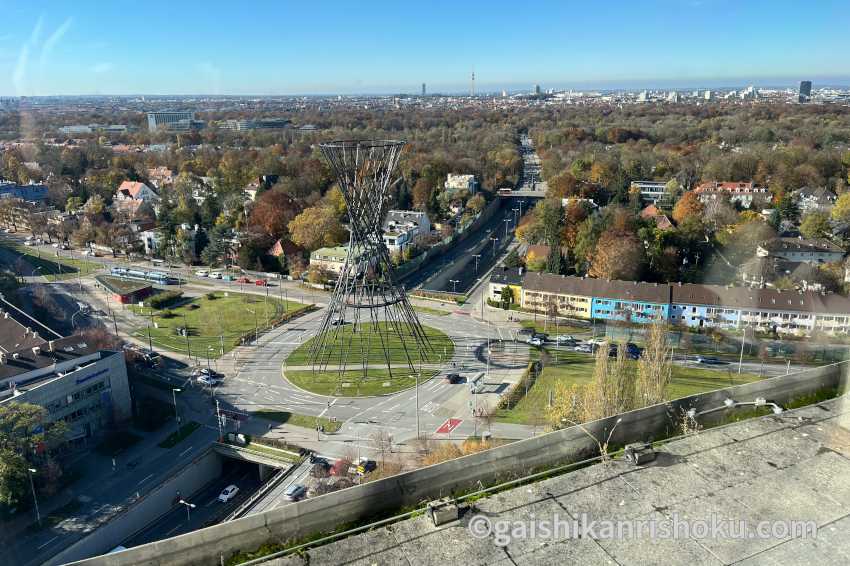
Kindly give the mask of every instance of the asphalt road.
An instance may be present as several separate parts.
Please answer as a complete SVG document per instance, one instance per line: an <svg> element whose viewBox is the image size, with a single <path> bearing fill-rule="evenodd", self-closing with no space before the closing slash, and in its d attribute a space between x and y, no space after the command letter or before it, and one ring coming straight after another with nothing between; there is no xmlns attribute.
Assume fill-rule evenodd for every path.
<svg viewBox="0 0 850 566"><path fill-rule="evenodd" d="M204 486L196 492L183 498L189 503L196 506L187 512L186 505L176 504L155 522L122 544L128 548L171 537L202 528L220 520L251 496L261 484L257 466L246 462L231 461L226 463L227 469L220 477ZM240 490L236 497L225 503L218 501L218 497L222 490L231 484L236 485Z"/></svg>

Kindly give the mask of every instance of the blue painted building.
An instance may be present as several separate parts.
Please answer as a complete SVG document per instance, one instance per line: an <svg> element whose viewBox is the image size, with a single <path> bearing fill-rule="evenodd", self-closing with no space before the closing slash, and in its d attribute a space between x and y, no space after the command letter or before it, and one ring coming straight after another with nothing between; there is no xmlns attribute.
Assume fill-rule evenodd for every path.
<svg viewBox="0 0 850 566"><path fill-rule="evenodd" d="M670 289L668 285L661 284L619 281L596 280L591 307L591 318L602 320L628 320L635 323L649 323L659 319L668 320L670 307Z"/></svg>

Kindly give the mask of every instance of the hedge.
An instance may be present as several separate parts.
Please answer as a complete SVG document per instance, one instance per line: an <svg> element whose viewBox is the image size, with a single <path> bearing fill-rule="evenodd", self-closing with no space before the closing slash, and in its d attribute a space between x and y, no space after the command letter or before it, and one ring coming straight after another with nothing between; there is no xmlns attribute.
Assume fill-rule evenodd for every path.
<svg viewBox="0 0 850 566"><path fill-rule="evenodd" d="M143 302L146 307L157 309L161 309L173 303L182 297L183 292L181 291L168 290L170 291L165 291L155 294Z"/></svg>

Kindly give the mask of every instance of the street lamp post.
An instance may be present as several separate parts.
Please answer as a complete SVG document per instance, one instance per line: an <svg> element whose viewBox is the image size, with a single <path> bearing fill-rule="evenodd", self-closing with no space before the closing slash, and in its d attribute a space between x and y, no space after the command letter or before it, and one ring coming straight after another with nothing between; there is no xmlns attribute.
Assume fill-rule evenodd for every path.
<svg viewBox="0 0 850 566"><path fill-rule="evenodd" d="M491 236L490 239L493 243L493 256L495 259L496 249L496 243L497 243L499 239Z"/></svg>
<svg viewBox="0 0 850 566"><path fill-rule="evenodd" d="M506 218L504 219L505 225L505 239L509 238L508 237L509 230L510 218Z"/></svg>
<svg viewBox="0 0 850 566"><path fill-rule="evenodd" d="M180 424L180 420L177 403L176 402L176 393L183 390L180 388L172 388L172 392L174 408L175 412L175 420L179 429Z"/></svg>
<svg viewBox="0 0 850 566"><path fill-rule="evenodd" d="M35 508L37 517L37 521L40 528L42 524L41 521L40 511L38 505L36 493L34 488L34 484L32 474L37 472L37 470L32 468L28 468L28 472L34 503Z"/></svg>
<svg viewBox="0 0 850 566"><path fill-rule="evenodd" d="M479 266L479 262L481 255L482 254L475 254L471 257L473 257L475 261L475 268L474 266L475 272L476 277L477 275Z"/></svg>
<svg viewBox="0 0 850 566"><path fill-rule="evenodd" d="M740 375L742 371L742 365L744 352L746 333L747 326L743 326L743 330L741 348L740 352L738 370L738 374Z"/></svg>
<svg viewBox="0 0 850 566"><path fill-rule="evenodd" d="M196 507L196 505L188 502L182 499L178 502L185 506L187 514L187 524L189 523L190 519L190 510Z"/></svg>
<svg viewBox="0 0 850 566"><path fill-rule="evenodd" d="M453 293L456 293L456 285L461 281L457 280L449 280L449 281L453 286Z"/></svg>

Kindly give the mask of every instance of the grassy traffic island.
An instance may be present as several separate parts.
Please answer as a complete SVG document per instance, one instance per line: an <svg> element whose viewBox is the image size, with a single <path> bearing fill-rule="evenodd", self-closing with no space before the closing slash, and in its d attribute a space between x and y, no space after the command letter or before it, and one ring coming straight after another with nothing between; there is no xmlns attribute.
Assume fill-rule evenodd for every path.
<svg viewBox="0 0 850 566"><path fill-rule="evenodd" d="M154 348L163 348L183 354L189 354L201 360L207 357L215 359L232 350L246 337L253 337L256 332L261 332L283 317L305 308L303 304L260 295L216 291L196 297L179 297L161 308L134 305L129 308L141 318L142 323L133 335L147 342L149 332Z"/></svg>
<svg viewBox="0 0 850 566"><path fill-rule="evenodd" d="M559 352L557 362L550 361L519 401L515 405L495 411L495 419L500 422L533 425L545 425L550 396L558 383L571 384L585 384L591 381L594 371L595 359L592 355L570 352ZM730 364L722 369L710 369L673 364L670 384L666 387L665 398L670 400L760 380L761 376L751 373L737 373L735 366ZM627 362L635 366L637 362Z"/></svg>
<svg viewBox="0 0 850 566"><path fill-rule="evenodd" d="M348 324L341 328L336 336L331 336L327 345L327 368L323 371L313 371L310 365L310 352L315 338L310 339L290 354L283 369L284 377L295 386L317 394L336 396L372 396L393 393L415 386L416 378L408 365L408 355L416 368L421 367L420 384L438 373L438 367L452 358L454 351L454 344L446 334L432 327L422 326L431 345L430 351L404 350L415 342L412 335L402 336L390 335L387 343L390 354L388 367L381 340L373 331L374 323L358 324L356 333L353 325ZM362 367L365 359L369 366L364 374ZM387 323L378 322L384 328ZM351 353L345 360L345 352Z"/></svg>

